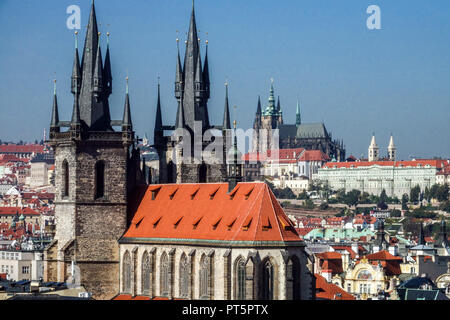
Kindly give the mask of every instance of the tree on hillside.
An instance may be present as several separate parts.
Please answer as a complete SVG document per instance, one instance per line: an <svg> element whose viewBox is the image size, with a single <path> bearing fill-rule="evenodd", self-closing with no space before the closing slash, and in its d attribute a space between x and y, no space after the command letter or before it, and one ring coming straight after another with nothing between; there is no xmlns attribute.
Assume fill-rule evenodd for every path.
<svg viewBox="0 0 450 320"><path fill-rule="evenodd" d="M344 203L350 208L351 206L355 206L355 209L358 204L359 198L361 192L358 190L352 190L345 195L344 199Z"/></svg>
<svg viewBox="0 0 450 320"><path fill-rule="evenodd" d="M402 210L408 210L408 206L407 204L409 200L409 198L407 194L405 194L407 193L403 194L402 199Z"/></svg>
<svg viewBox="0 0 450 320"><path fill-rule="evenodd" d="M449 198L449 188L448 184L443 184L445 185L440 185L437 190L436 195L436 199L440 202L447 201Z"/></svg>
<svg viewBox="0 0 450 320"><path fill-rule="evenodd" d="M420 187L421 186L417 185L410 190L410 194L409 198L412 203L416 204L419 200L420 191Z"/></svg>

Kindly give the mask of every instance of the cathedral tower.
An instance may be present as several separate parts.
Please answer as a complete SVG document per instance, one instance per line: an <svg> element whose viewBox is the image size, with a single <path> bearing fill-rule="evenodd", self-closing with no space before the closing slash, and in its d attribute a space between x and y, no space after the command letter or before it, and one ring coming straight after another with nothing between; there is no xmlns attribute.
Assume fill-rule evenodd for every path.
<svg viewBox="0 0 450 320"><path fill-rule="evenodd" d="M222 182L226 180L227 171L226 164L226 149L215 150L214 154L204 153L209 143L203 139L204 133L208 130L215 129L220 141L225 140L230 129L228 102L228 86L226 90L226 107L224 113L223 126L210 126L208 111L208 101L210 97L210 82L208 52L208 41L206 41L206 52L203 66L200 49L200 41L197 30L194 6L193 3L183 65L182 67L179 49L179 39L177 39L178 50L175 79L175 95L178 105L175 126L163 126L161 115L162 111L158 94L157 115L155 125L155 139L154 144L159 156L160 168L159 183L191 183ZM195 148L201 150L201 158L194 159L196 155ZM164 136L164 130L173 131L172 136ZM203 141L196 141L195 136L201 136ZM190 143L187 155L184 147ZM183 151L178 149L183 144ZM181 138L180 133L185 133ZM221 146L227 146L226 142Z"/></svg>
<svg viewBox="0 0 450 320"><path fill-rule="evenodd" d="M79 60L78 45L76 47L71 82L71 90L74 96L73 112L71 121L60 121L55 95L51 121L49 142L55 153L56 186L55 203L56 233L53 242L46 248L44 267L45 281L74 282L76 278L96 299L111 299L119 290L119 259L118 240L126 230L128 222L127 209L128 195L135 185L142 182L139 178L139 152L134 147L135 142L132 124L128 91L128 79L122 120L111 121L108 98L112 91L112 78L109 44L103 64L94 3L92 3L81 64ZM113 127L120 127L119 131L114 131Z"/></svg>

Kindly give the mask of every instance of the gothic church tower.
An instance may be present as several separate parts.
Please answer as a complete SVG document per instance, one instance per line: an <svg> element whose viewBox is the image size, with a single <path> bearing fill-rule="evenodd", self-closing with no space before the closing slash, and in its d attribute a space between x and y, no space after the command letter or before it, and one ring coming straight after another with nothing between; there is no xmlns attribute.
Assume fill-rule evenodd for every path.
<svg viewBox="0 0 450 320"><path fill-rule="evenodd" d="M50 130L50 144L55 152L56 188L55 203L56 233L53 242L46 248L44 267L45 281L71 282L77 279L97 299L110 299L119 292L119 253L118 240L127 229L127 210L128 195L135 185L142 182L139 166L139 151L134 148L135 143L132 125L127 81L126 96L122 120L111 121L108 98L112 92L112 76L110 60L109 43L103 63L94 2L91 8L81 65L79 59L78 46L76 46L71 82L74 101L71 121L60 121L55 95ZM113 127L120 127L120 131L114 131Z"/></svg>
<svg viewBox="0 0 450 320"><path fill-rule="evenodd" d="M194 6L191 14L189 30L186 42L186 48L183 67L182 67L179 49L176 63L175 86L175 95L178 105L175 126L164 126L162 122L162 110L158 91L157 109L154 133L154 144L159 156L160 168L159 183L195 183L218 182L226 181L227 172L226 159L227 141L232 141L226 138L231 132L228 101L228 86L226 90L226 97L223 126L210 126L208 111L208 101L210 97L210 82L208 56L208 42L206 42L206 52L203 66L200 49L200 41L197 30ZM206 130L215 129L221 132L220 139L226 140L221 146L221 150L215 150L215 154L207 154L203 153L203 157L194 162L195 148L203 152L209 143L204 141L203 136ZM178 137L174 141L171 136L164 136L164 131L186 132L186 137ZM190 154L183 153L177 146L180 141L190 145ZM202 137L202 142L195 141L194 132ZM209 161L204 161L207 156Z"/></svg>

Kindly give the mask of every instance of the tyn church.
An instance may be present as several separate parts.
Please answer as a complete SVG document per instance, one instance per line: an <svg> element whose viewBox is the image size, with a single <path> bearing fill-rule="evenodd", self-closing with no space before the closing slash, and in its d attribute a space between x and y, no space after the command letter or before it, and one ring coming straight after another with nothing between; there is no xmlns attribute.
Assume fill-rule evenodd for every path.
<svg viewBox="0 0 450 320"><path fill-rule="evenodd" d="M175 158L178 151L169 136L164 136L164 131L182 129L192 134L195 128L195 122L201 122L202 130L217 129L225 138L231 130L227 96L225 104L223 125L215 127L210 125L208 117L209 77L207 53L202 66L193 6L183 68L178 54L175 93L178 103L176 126L163 126L161 116L161 105L158 97L155 131L155 142L161 161L161 185L149 185L141 169L140 154L133 129L127 80L122 120L111 120L108 100L112 90L112 78L109 42L103 61L94 3L92 4L81 63L76 45L71 81L71 90L74 97L71 121L60 121L56 89L54 95L49 142L55 153L56 186L55 205L56 233L54 239L45 251L44 280L71 283L80 283L97 299L277 299L313 299L315 295L313 260L305 249L305 245L266 183L242 183L242 169L235 134L230 152L216 152L223 157L231 155L232 161L227 165L225 159L215 164L183 164Z"/></svg>

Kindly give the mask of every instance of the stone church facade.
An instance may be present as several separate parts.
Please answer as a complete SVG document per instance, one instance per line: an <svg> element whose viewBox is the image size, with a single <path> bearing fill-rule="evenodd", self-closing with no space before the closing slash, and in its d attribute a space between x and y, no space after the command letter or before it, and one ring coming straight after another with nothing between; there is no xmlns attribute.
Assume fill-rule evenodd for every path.
<svg viewBox="0 0 450 320"><path fill-rule="evenodd" d="M305 252L305 245L296 232L294 227L265 183L239 183L230 191L227 183L214 184L204 184L153 185L147 188L130 226L120 241L121 269L120 294L116 299L131 299L136 296L140 298L227 300L233 299L246 300L258 299L277 300L313 299L315 288L311 257Z"/></svg>
<svg viewBox="0 0 450 320"><path fill-rule="evenodd" d="M155 145L160 156L161 174L160 181L166 184L150 185L140 167L140 153L133 129L127 78L123 120L110 120L109 96L112 92L112 77L109 44L103 61L94 3L92 4L81 62L76 45L71 81L74 101L71 121L59 120L59 108L55 90L49 142L55 153L56 187L55 209L56 227L55 238L45 250L44 265L44 280L80 284L97 299L105 299L141 296L150 299L157 297L191 299L313 299L315 289L312 262L292 223L287 217L267 185L263 183L242 184L242 168L237 159L241 158L234 133L233 145L229 150L225 147L232 142L227 90L223 126L210 126L208 118L209 79L207 56L202 68L193 7L183 69L178 56L175 88L179 104L176 127L162 126L160 99L158 99L155 129ZM206 129L216 129L227 141L222 152L215 152L217 163L186 164L171 157L180 153L170 136L164 136L164 131L182 129L192 134L197 121Z"/></svg>

